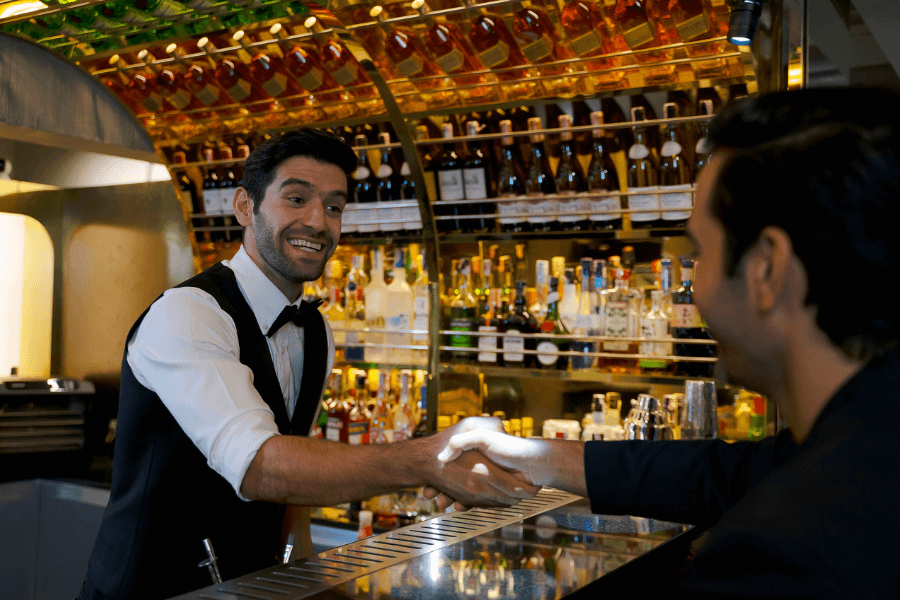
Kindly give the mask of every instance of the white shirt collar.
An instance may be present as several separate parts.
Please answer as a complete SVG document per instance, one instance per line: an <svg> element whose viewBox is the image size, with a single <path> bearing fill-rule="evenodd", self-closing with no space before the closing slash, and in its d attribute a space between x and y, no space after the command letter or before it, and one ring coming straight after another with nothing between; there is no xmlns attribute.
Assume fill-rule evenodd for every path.
<svg viewBox="0 0 900 600"><path fill-rule="evenodd" d="M222 262L234 271L237 281L257 320L262 333L267 334L269 327L285 307L290 304L289 300L252 260L247 253L242 245L233 258L229 261ZM301 298L292 304L300 306Z"/></svg>

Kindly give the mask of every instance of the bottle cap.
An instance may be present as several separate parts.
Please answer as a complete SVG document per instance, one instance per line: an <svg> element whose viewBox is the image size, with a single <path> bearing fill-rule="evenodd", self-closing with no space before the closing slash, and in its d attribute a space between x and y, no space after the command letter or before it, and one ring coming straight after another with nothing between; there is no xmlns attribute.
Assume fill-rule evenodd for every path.
<svg viewBox="0 0 900 600"><path fill-rule="evenodd" d="M571 118L568 114L563 114L558 117L558 127L567 131L560 132L560 138L564 141L568 141L572 139L572 132L567 130L571 127Z"/></svg>
<svg viewBox="0 0 900 600"><path fill-rule="evenodd" d="M442 126L442 137L445 139L453 139L453 127L452 123L444 123Z"/></svg>
<svg viewBox="0 0 900 600"><path fill-rule="evenodd" d="M383 132L378 134L378 139L380 144L382 144L386 145L391 143L390 133L388 132Z"/></svg>
<svg viewBox="0 0 900 600"><path fill-rule="evenodd" d="M602 111L595 111L590 113L590 118L591 124L595 126L599 126L604 124L604 115ZM603 137L603 130L598 128L594 128L592 132L592 137Z"/></svg>

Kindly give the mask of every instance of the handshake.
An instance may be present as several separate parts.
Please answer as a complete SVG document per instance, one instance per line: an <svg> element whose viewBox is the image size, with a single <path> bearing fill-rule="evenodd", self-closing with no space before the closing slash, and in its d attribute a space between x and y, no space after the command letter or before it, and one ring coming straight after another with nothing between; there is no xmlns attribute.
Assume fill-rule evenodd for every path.
<svg viewBox="0 0 900 600"><path fill-rule="evenodd" d="M461 421L452 427L420 441L428 446L424 451L433 463L434 473L429 477L424 492L425 498L435 498L439 509L443 510L452 505L458 509L477 506L507 506L534 496L543 485L586 496L582 443L560 440L525 439L506 434L499 419L488 417L472 417Z"/></svg>

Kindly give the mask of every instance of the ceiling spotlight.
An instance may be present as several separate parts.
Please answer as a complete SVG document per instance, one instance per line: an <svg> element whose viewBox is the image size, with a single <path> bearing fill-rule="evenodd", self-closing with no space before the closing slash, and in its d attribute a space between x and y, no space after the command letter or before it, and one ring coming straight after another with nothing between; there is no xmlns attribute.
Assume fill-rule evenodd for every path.
<svg viewBox="0 0 900 600"><path fill-rule="evenodd" d="M755 35L759 21L762 8L762 0L732 0L728 34L727 38L730 43L740 46L746 46L750 45Z"/></svg>

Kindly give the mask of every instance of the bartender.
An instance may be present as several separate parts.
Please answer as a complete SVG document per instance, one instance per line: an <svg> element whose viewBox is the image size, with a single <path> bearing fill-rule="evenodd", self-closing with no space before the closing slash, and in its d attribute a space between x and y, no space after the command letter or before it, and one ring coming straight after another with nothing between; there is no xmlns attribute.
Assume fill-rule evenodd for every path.
<svg viewBox="0 0 900 600"><path fill-rule="evenodd" d="M329 326L312 303L300 302L304 282L319 279L339 240L342 212L348 200L347 177L357 166L356 154L336 136L314 129L302 129L266 140L245 160L243 186L236 191L233 203L236 219L245 228L243 244L233 259L216 265L164 293L137 320L128 335L122 367L120 404L111 494L80 595L81 600L167 598L209 585L209 572L197 565L207 557L203 541L211 540L223 579L229 579L277 564L285 505L328 505L427 484L466 504L508 505L535 494L538 489L490 462L474 450L455 463L440 463L435 457L453 433L474 426L467 423L432 437L376 446L353 446L305 437L313 425L334 356L334 342ZM476 427L496 427L496 420L474 421Z"/></svg>
<svg viewBox="0 0 900 600"><path fill-rule="evenodd" d="M900 585L900 524L895 515L900 504L900 312L891 285L900 264L900 93L883 89L812 89L760 96L726 107L713 122L709 134L715 148L710 163L699 176L695 208L687 228L700 264L694 284L695 301L718 342L722 359L730 380L775 399L788 429L760 442L688 441L561 442L519 439L495 432L469 432L454 436L441 458L450 460L461 450L479 449L499 464L523 471L530 481L589 496L594 513L635 515L715 527L687 570L672 581L659 577L642 580L640 590L648 596L655 584L699 597L713 596L835 598L895 598Z"/></svg>

